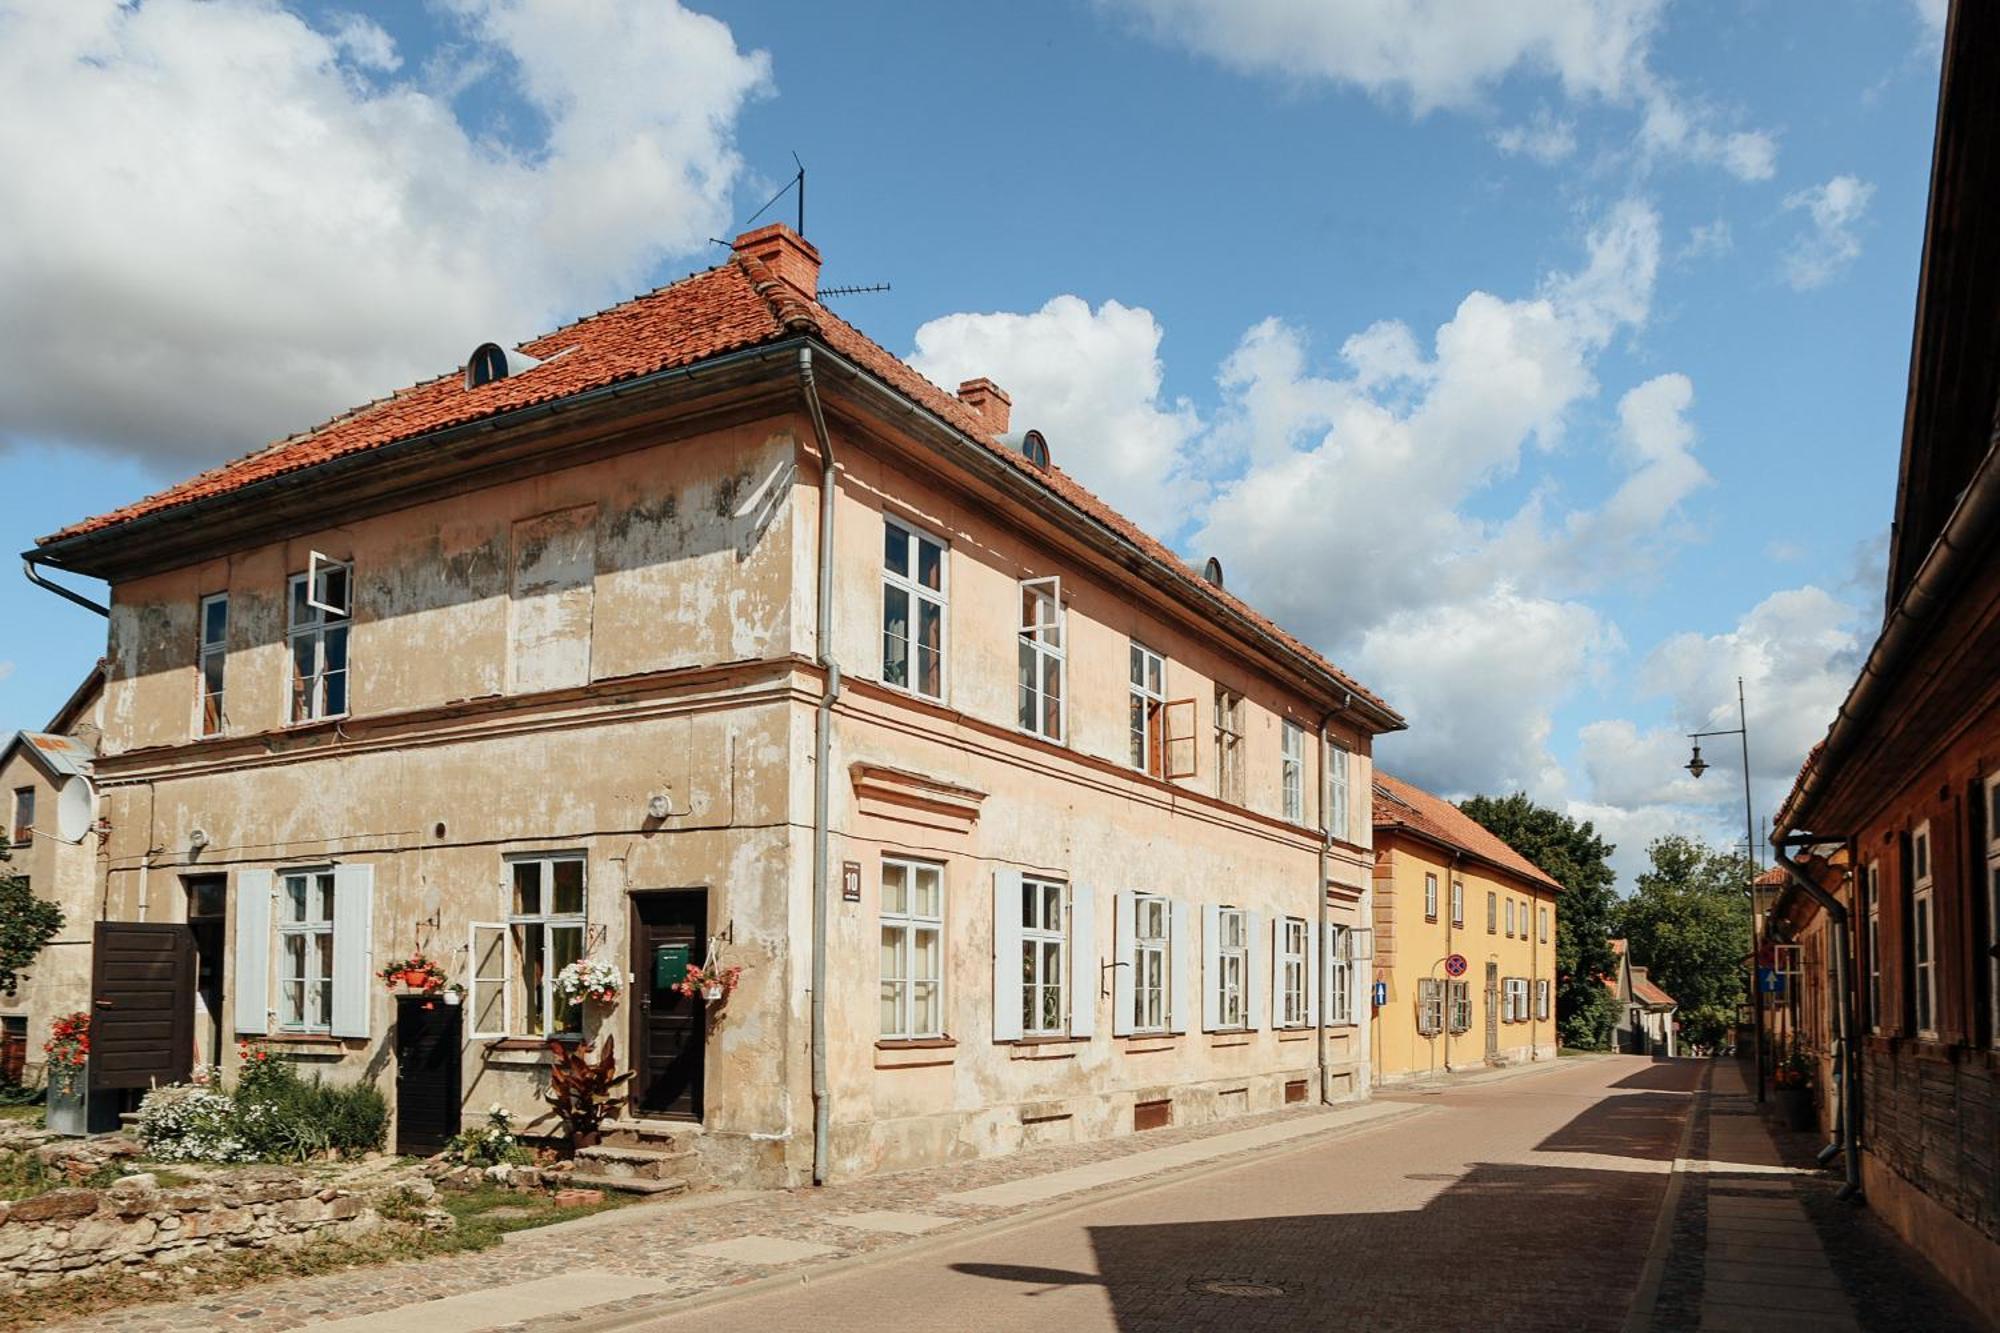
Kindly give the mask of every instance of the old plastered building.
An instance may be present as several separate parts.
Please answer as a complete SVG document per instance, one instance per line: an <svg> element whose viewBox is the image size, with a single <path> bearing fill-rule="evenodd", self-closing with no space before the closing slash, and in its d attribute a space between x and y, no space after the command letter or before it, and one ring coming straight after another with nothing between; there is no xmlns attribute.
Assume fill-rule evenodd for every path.
<svg viewBox="0 0 2000 1333"><path fill-rule="evenodd" d="M171 925L199 905L225 911L221 1051L256 1035L337 1078L375 1078L394 1091L399 1144L424 1148L496 1101L537 1117L547 1034L616 1038L621 1066L637 1067L632 1111L700 1149L710 1173L772 1183L842 1175L1366 1093L1369 1036L1359 1017L1368 941L1370 738L1403 723L1387 705L1077 486L1033 433L1013 443L1005 394L983 380L943 393L817 303L818 253L785 227L739 237L729 262L513 349L483 345L465 367L43 542L37 560L109 579L113 600L101 786L108 916ZM374 973L421 948L468 991L462 1006L395 998ZM551 980L577 956L616 962L630 981L617 1005L563 1005ZM744 969L725 1003L679 997L668 985L703 960ZM149 1079L186 1068L185 1049L162 1050Z"/></svg>
<svg viewBox="0 0 2000 1333"><path fill-rule="evenodd" d="M1448 801L1378 770L1373 784L1375 979L1381 1002L1373 1007L1374 1073L1378 1082L1393 1083L1470 1068L1556 1058L1558 1042L1553 1003L1558 882ZM1464 968L1454 976L1452 958L1463 959Z"/></svg>

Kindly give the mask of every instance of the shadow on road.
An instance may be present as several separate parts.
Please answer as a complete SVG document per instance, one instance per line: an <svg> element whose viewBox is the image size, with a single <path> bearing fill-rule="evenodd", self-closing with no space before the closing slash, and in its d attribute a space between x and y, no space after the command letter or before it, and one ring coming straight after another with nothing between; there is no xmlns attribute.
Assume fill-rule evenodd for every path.
<svg viewBox="0 0 2000 1333"><path fill-rule="evenodd" d="M1617 1089L1648 1089L1690 1092L1694 1090L1701 1070L1708 1062L1704 1059L1655 1057L1654 1063L1625 1077L1611 1086Z"/></svg>

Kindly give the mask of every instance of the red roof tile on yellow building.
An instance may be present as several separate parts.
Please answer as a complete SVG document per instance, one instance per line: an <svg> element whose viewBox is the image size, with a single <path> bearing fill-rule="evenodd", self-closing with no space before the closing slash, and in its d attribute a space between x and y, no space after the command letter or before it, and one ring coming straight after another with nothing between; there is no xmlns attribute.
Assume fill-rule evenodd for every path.
<svg viewBox="0 0 2000 1333"><path fill-rule="evenodd" d="M1373 798L1373 822L1377 829L1404 829L1428 838L1545 887L1561 892L1563 885L1448 801L1378 770L1375 775Z"/></svg>

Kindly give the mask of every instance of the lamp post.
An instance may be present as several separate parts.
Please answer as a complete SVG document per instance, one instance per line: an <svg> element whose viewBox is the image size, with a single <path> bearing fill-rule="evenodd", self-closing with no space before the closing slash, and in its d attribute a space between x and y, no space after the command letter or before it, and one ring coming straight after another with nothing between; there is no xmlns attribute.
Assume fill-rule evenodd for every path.
<svg viewBox="0 0 2000 1333"><path fill-rule="evenodd" d="M1755 1068L1756 1098L1761 1105L1765 1100L1763 1061L1763 1000L1757 974L1757 921L1755 829L1751 800L1750 773L1747 744L1747 712L1744 701L1743 681L1738 677L1739 728L1688 733L1693 746L1691 759L1685 767L1698 781L1710 766L1702 757L1699 740L1710 737L1736 735L1741 743L1747 853L1746 860L1749 870L1747 889L1750 906L1752 934L1752 965L1749 973L1753 1015L1753 1056Z"/></svg>

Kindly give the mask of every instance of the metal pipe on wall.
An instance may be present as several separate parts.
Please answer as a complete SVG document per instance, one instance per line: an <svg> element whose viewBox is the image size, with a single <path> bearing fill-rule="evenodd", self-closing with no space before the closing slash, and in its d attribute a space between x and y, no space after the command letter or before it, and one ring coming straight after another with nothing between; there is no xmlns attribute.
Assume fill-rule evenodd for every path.
<svg viewBox="0 0 2000 1333"><path fill-rule="evenodd" d="M1848 964L1851 916L1845 904L1822 888L1805 867L1790 857L1787 849L1843 840L1795 833L1772 840L1776 861L1806 895L1826 911L1832 924L1835 972L1836 1066L1840 1102L1836 1119L1844 1162L1845 1182L1836 1196L1843 1200L1860 1198L1862 1193L1856 1135L1857 1127L1853 1049L1855 999Z"/></svg>
<svg viewBox="0 0 2000 1333"><path fill-rule="evenodd" d="M1351 707L1353 694L1348 691L1342 704L1324 714L1316 730L1321 831L1316 863L1317 947L1318 984L1322 992L1316 1016L1316 1045L1319 1092L1321 1104L1330 1104L1330 1072L1326 1055L1327 1015L1333 997L1326 993L1330 959L1328 933L1330 921L1327 899L1327 868L1333 835L1330 810L1326 809L1329 784L1327 725Z"/></svg>

